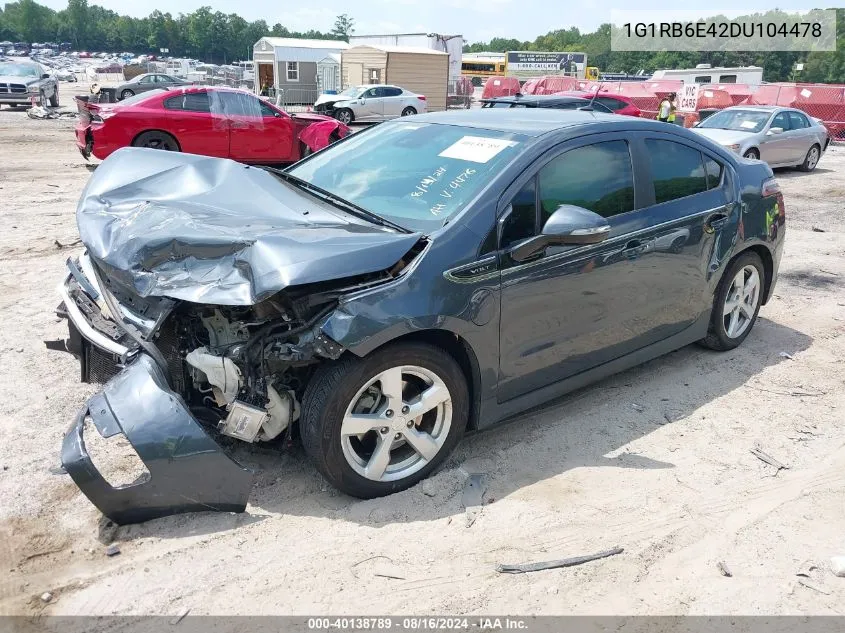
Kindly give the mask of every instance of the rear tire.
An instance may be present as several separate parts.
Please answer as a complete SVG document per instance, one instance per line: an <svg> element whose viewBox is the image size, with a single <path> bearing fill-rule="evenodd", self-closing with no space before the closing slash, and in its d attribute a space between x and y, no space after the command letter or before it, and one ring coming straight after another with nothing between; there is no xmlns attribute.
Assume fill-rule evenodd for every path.
<svg viewBox="0 0 845 633"><path fill-rule="evenodd" d="M49 99L51 107L55 108L59 107L59 99L58 88L56 88L53 95Z"/></svg>
<svg viewBox="0 0 845 633"><path fill-rule="evenodd" d="M821 154L820 145L814 144L809 150L802 164L797 167L803 172L811 172L816 168Z"/></svg>
<svg viewBox="0 0 845 633"><path fill-rule="evenodd" d="M127 99L128 98L134 96L135 93L131 90L130 89L126 89L121 92L120 96L121 100Z"/></svg>
<svg viewBox="0 0 845 633"><path fill-rule="evenodd" d="M747 150L743 155L744 158L755 159L753 160L758 160L760 159L760 155L758 150L752 148L752 149Z"/></svg>
<svg viewBox="0 0 845 633"><path fill-rule="evenodd" d="M403 117L417 114L417 110L414 108L410 106L408 106L402 110L401 115Z"/></svg>
<svg viewBox="0 0 845 633"><path fill-rule="evenodd" d="M407 489L426 477L449 455L462 436L468 419L469 397L465 376L456 361L442 349L424 343L401 343L385 347L364 358L347 355L338 361L325 363L313 375L303 397L300 430L304 448L320 472L333 486L350 495L362 498L374 498ZM360 433L349 431L362 426Z"/></svg>
<svg viewBox="0 0 845 633"><path fill-rule="evenodd" d="M719 351L727 351L735 348L743 342L753 328L761 306L766 279L763 265L759 256L753 252L745 252L736 258L727 269L715 294L708 333L700 342L705 347Z"/></svg>
<svg viewBox="0 0 845 633"><path fill-rule="evenodd" d="M168 151L181 151L179 144L173 136L165 132L157 131L148 131L140 134L132 143L132 147L143 147Z"/></svg>

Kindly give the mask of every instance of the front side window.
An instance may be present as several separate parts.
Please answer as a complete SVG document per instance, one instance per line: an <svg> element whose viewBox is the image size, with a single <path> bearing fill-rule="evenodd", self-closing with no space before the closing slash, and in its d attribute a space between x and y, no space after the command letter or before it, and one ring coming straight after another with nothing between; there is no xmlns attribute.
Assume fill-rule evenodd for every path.
<svg viewBox="0 0 845 633"><path fill-rule="evenodd" d="M537 234L536 191L535 179L532 178L516 195L511 202L511 211L504 223L500 242L502 249L527 238L532 237Z"/></svg>
<svg viewBox="0 0 845 633"><path fill-rule="evenodd" d="M225 114L229 116L241 116L259 118L262 116L261 112L260 101L251 95L239 92L220 92L215 94L215 98L219 100L222 105L222 109Z"/></svg>
<svg viewBox="0 0 845 633"><path fill-rule="evenodd" d="M518 156L529 139L521 134L451 125L423 123L406 119L377 126L365 133L360 133L313 156L309 160L290 168L289 173L413 231L433 231L459 212L488 184L493 176Z"/></svg>
<svg viewBox="0 0 845 633"><path fill-rule="evenodd" d="M299 62L286 62L286 66L287 80L295 82L299 80Z"/></svg>
<svg viewBox="0 0 845 633"><path fill-rule="evenodd" d="M554 159L538 172L541 227L560 205L573 205L590 210L606 218L634 210L634 185L632 163L627 142L619 140L588 145L571 150Z"/></svg>
<svg viewBox="0 0 845 633"><path fill-rule="evenodd" d="M776 127L781 128L785 131L790 130L790 126L788 114L787 112L779 112L773 119L770 128L774 128Z"/></svg>
<svg viewBox="0 0 845 633"><path fill-rule="evenodd" d="M139 83L143 84L147 84L154 83L155 79L155 75L149 75L142 77L139 81Z"/></svg>
<svg viewBox="0 0 845 633"><path fill-rule="evenodd" d="M650 159L656 203L661 203L682 198L706 191L707 185L702 155L698 150L672 141L652 139L646 139L645 144Z"/></svg>

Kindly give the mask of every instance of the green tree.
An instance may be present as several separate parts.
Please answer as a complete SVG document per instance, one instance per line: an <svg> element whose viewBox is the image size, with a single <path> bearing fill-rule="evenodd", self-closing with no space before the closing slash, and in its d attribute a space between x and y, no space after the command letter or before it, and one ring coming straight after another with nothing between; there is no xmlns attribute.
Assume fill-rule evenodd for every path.
<svg viewBox="0 0 845 633"><path fill-rule="evenodd" d="M77 48L86 47L90 44L87 39L88 13L88 7L87 0L68 0L68 4L66 13L66 17L73 43Z"/></svg>
<svg viewBox="0 0 845 633"><path fill-rule="evenodd" d="M354 19L345 14L337 16L333 29L330 34L338 39L348 42L349 40L349 36L354 33Z"/></svg>

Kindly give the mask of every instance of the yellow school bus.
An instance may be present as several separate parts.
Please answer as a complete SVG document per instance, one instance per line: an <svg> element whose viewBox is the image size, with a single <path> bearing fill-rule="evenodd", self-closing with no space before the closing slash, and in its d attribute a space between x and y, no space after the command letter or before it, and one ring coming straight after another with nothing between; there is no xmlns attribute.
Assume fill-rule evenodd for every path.
<svg viewBox="0 0 845 633"><path fill-rule="evenodd" d="M488 77L495 76L504 76L506 69L506 62L503 54L501 58L495 57L463 57L461 72L462 76L470 77L474 86L481 86Z"/></svg>

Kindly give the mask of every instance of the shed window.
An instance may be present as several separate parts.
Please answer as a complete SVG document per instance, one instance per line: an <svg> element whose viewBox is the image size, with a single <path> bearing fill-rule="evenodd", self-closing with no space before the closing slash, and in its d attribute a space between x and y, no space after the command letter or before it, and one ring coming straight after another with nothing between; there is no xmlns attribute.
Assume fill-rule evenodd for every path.
<svg viewBox="0 0 845 633"><path fill-rule="evenodd" d="M286 62L286 71L287 81L299 82L299 62Z"/></svg>

